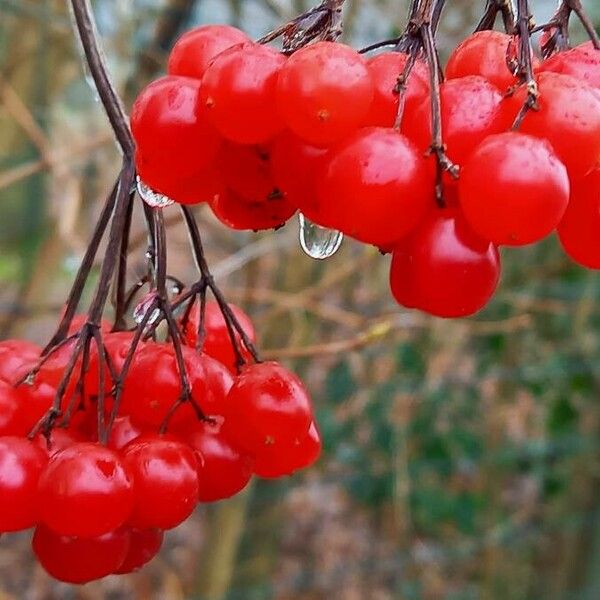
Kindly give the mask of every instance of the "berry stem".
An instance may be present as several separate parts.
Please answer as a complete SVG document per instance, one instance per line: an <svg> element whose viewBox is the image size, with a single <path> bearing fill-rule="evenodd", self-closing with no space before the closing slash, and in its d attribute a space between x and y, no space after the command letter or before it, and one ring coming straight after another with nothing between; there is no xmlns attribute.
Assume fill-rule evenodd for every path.
<svg viewBox="0 0 600 600"><path fill-rule="evenodd" d="M500 13L502 17L505 32L510 34L514 31L515 25L515 19L514 6L512 0L487 0L484 14L476 28L475 31L493 30L498 13Z"/></svg>

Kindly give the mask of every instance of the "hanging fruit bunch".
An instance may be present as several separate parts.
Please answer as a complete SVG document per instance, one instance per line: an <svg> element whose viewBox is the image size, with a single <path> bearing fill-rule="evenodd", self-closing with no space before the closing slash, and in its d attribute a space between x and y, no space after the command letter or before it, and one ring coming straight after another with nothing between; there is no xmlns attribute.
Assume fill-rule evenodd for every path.
<svg viewBox="0 0 600 600"><path fill-rule="evenodd" d="M329 0L254 43L236 28L220 25L202 26L183 35L172 50L167 75L142 90L131 113L131 129L102 62L87 1L72 0L77 29L99 94L123 154L122 169L102 211L54 336L43 349L19 339L0 342L0 533L34 528L32 547L39 562L54 578L76 584L140 568L159 551L164 533L186 520L199 502L222 500L241 491L253 477L282 477L315 463L322 446L309 395L297 376L276 362L261 362L250 317L226 301L205 260L200 231L189 205L206 202L220 221L235 229L277 229L299 210L304 219L392 253L390 280L392 293L400 304L446 318L474 314L491 299L501 274L498 247L530 245L557 230L566 253L583 266L600 269L600 54L598 37L577 0L564 0L550 22L535 28L526 0L518 0L516 15L507 1L489 0L478 29L453 51L443 77L434 40L444 0L414 0L404 35L357 51L336 41L341 31L342 0ZM189 286L169 276L162 207L179 203L200 277ZM147 274L137 282L127 281L127 256L136 182L148 227ZM107 244L94 297L86 313L76 315L99 245L106 234ZM569 50L568 22L574 11L592 40ZM541 58L535 57L530 36L540 31ZM105 321L110 293L114 298L113 322ZM491 30L500 12L506 33ZM370 51L393 48L368 58ZM267 45L281 38L281 49Z"/></svg>

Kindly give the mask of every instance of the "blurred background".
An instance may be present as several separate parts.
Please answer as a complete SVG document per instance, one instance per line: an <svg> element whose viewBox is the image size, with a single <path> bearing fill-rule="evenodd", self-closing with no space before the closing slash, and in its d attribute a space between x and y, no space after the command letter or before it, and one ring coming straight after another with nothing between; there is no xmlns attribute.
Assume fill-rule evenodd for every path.
<svg viewBox="0 0 600 600"><path fill-rule="evenodd" d="M326 449L316 467L280 482L257 481L243 494L227 502L199 508L193 519L168 535L162 555L138 575L108 579L79 588L54 583L32 560L28 535L10 535L0 538L0 600L108 599L159 600L421 600L598 600L600 596L600 277L568 262L553 238L531 248L503 251L504 270L500 291L487 309L472 319L445 321L402 310L394 304L387 287L388 256L347 240L333 259L313 262L299 250L295 220L281 230L260 235L230 232L202 208L197 211L211 264L230 300L243 306L255 318L265 356L281 359L303 376L313 395ZM103 200L117 172L120 159L102 111L82 68L67 9L63 0L0 0L0 338L22 336L42 343L50 335ZM203 22L235 23L257 37L311 5L304 0L98 0L93 3L111 71L128 107L141 87L164 70L166 54L180 31ZM352 0L346 10L345 40L359 47L396 34L404 25L406 2L395 0ZM476 25L484 1L450 1L438 37L442 57ZM195 277L177 209L167 208L171 272L189 282ZM133 235L131 279L142 272L145 237L139 221ZM539 24L551 15L555 2L532 0ZM600 25L600 3L588 0L587 7Z"/></svg>

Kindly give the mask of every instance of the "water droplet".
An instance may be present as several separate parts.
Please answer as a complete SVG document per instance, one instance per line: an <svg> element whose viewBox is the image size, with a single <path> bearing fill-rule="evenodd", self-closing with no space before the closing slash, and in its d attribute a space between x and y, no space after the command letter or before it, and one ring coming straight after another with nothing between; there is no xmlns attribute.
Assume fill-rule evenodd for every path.
<svg viewBox="0 0 600 600"><path fill-rule="evenodd" d="M34 372L30 372L24 381L25 384L32 387L35 381L35 374Z"/></svg>
<svg viewBox="0 0 600 600"><path fill-rule="evenodd" d="M154 303L156 299L156 293L152 292L144 297L136 306L133 312L133 318L136 324L140 324L144 319L148 311ZM161 313L159 308L155 306L147 321L147 325L150 325L157 321Z"/></svg>
<svg viewBox="0 0 600 600"><path fill-rule="evenodd" d="M143 182L139 176L137 178L137 189L140 196L146 204L153 208L162 208L170 205L174 203L174 200L153 190Z"/></svg>
<svg viewBox="0 0 600 600"><path fill-rule="evenodd" d="M299 219L300 229L299 234L300 244L304 252L312 258L322 260L330 257L338 251L343 239L343 234L338 231L322 227L312 222L301 213L299 213Z"/></svg>

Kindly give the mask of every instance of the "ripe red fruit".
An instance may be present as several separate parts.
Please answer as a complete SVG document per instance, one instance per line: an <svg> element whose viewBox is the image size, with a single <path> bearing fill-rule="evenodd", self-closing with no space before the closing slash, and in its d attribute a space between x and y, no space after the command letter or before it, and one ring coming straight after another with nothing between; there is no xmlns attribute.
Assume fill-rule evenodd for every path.
<svg viewBox="0 0 600 600"><path fill-rule="evenodd" d="M87 538L80 538L64 536L56 533L40 524L35 531L32 542L33 552L42 566L53 578L67 583L82 584L108 576L118 570L128 556L130 544L130 534L128 530L121 529L107 533L99 537Z"/></svg>
<svg viewBox="0 0 600 600"><path fill-rule="evenodd" d="M37 345L25 340L13 339L15 340L5 340L0 342L0 380L13 384L26 374L29 370L35 366L39 359L42 349Z"/></svg>
<svg viewBox="0 0 600 600"><path fill-rule="evenodd" d="M559 238L563 248L570 258L576 262L588 268L595 269L600 269L600 169L596 169L581 181L574 184L569 204L565 213L557 229Z"/></svg>
<svg viewBox="0 0 600 600"><path fill-rule="evenodd" d="M307 433L312 421L312 410L310 398L302 383L296 375L275 362L267 362L247 366L236 379L226 399L223 412L224 420L222 431L235 444L250 454L255 455L271 444L277 444L284 440L301 437Z"/></svg>
<svg viewBox="0 0 600 600"><path fill-rule="evenodd" d="M343 44L325 41L315 43L300 49L291 56L281 70L277 84L277 107L287 126L297 135L307 142L317 146L327 146L342 139L362 124L371 104L374 93L374 86L365 60L358 52Z"/></svg>
<svg viewBox="0 0 600 600"><path fill-rule="evenodd" d="M440 86L442 127L444 142L447 147L447 155L454 162L462 166L479 143L489 135L501 132L506 127L501 110L502 96L496 87L480 76L470 76L462 78L448 80ZM423 102L407 113L402 126L402 132L414 142L420 151L425 152L431 144L431 107L429 102Z"/></svg>
<svg viewBox="0 0 600 600"><path fill-rule="evenodd" d="M164 535L163 532L157 529L143 530L129 529L130 541L128 552L122 564L114 573L119 574L127 574L137 571L152 560L158 553L162 545Z"/></svg>
<svg viewBox="0 0 600 600"><path fill-rule="evenodd" d="M391 127L395 122L397 116L399 100L399 94L396 90L399 76L403 73L407 61L408 55L400 52L386 52L370 59L367 64L374 84L374 96L364 124L372 126L386 126ZM418 60L415 64L405 84L407 89L404 93L405 111L411 111L418 105L429 100L429 79L427 66L422 62Z"/></svg>
<svg viewBox="0 0 600 600"><path fill-rule="evenodd" d="M417 308L436 316L449 318L468 316L480 310L491 298L497 286L500 273L500 260L496 247L492 244L479 238L465 224L456 209L434 209L417 228L394 249L390 274L391 291L398 303L409 308Z"/></svg>
<svg viewBox="0 0 600 600"><path fill-rule="evenodd" d="M115 450L119 450L126 446L131 441L139 437L144 432L141 428L133 424L129 416L116 417L113 425L108 442L109 447Z"/></svg>
<svg viewBox="0 0 600 600"><path fill-rule="evenodd" d="M190 197L182 198L181 193L181 180L190 181L199 173L206 171L214 162L221 143L220 137L199 110L200 82L189 78L172 76L167 76L152 82L138 96L133 106L131 116L131 127L136 143L136 165L141 179L154 190L181 202L189 201ZM208 200L209 198L200 197L196 200Z"/></svg>
<svg viewBox="0 0 600 600"><path fill-rule="evenodd" d="M594 88L600 89L600 51L596 50L590 41L573 48L569 50L557 53L541 63L539 67L539 72L552 72L566 74L584 82Z"/></svg>
<svg viewBox="0 0 600 600"><path fill-rule="evenodd" d="M287 129L272 142L270 158L272 178L279 189L284 190L290 204L296 207L311 219L318 221L317 209L318 205L316 196L317 174L327 155L328 150L309 145Z"/></svg>
<svg viewBox="0 0 600 600"><path fill-rule="evenodd" d="M539 111L528 111L520 127L520 132L546 139L550 142L557 156L565 165L572 180L583 177L595 166L600 155L600 97L595 89L570 76L551 72L541 72L537 78L540 93L539 104ZM512 122L521 108L526 98L526 89L524 85L511 97L506 99L502 105L507 125Z"/></svg>
<svg viewBox="0 0 600 600"><path fill-rule="evenodd" d="M446 79L454 79L472 75L483 76L503 92L517 83L517 79L511 71L507 62L509 55L509 46L512 40L511 36L501 32L490 30L485 30L474 33L461 42L454 50L448 60L445 71Z"/></svg>
<svg viewBox="0 0 600 600"><path fill-rule="evenodd" d="M241 452L231 443L222 431L222 420L214 424L202 422L184 435L184 440L197 454L199 490L199 502L211 502L231 497L243 489L249 483L252 473L254 460Z"/></svg>
<svg viewBox="0 0 600 600"><path fill-rule="evenodd" d="M147 434L130 442L123 450L123 461L133 478L135 493L135 504L128 522L130 526L139 529L171 529L183 522L193 511L198 501L198 488L197 461L191 448L174 438L165 436Z"/></svg>
<svg viewBox="0 0 600 600"><path fill-rule="evenodd" d="M24 438L7 436L0 438L0 532L9 532L27 529L35 525L38 515L36 510L37 488L40 475L47 461L47 456L37 445Z"/></svg>
<svg viewBox="0 0 600 600"><path fill-rule="evenodd" d="M34 439L35 443L46 453L48 457L52 457L59 452L77 443L83 442L84 440L83 436L75 430L55 427L46 438L41 432Z"/></svg>
<svg viewBox="0 0 600 600"><path fill-rule="evenodd" d="M0 436L25 436L34 423L28 424L25 419L20 404L20 398L17 390L10 384L0 380Z"/></svg>
<svg viewBox="0 0 600 600"><path fill-rule="evenodd" d="M263 198L248 200L236 195L233 191L228 190L213 199L210 205L213 212L217 219L230 228L238 230L249 230L256 231L280 228L296 212L296 208L285 195L278 191L265 199Z"/></svg>
<svg viewBox="0 0 600 600"><path fill-rule="evenodd" d="M417 225L433 202L433 180L428 175L425 161L419 155L413 144L404 136L389 128L365 128L357 132L331 152L317 183L319 224L339 230L361 241L383 247L393 244Z"/></svg>
<svg viewBox="0 0 600 600"><path fill-rule="evenodd" d="M314 420L307 433L302 438L298 438L265 448L262 452L257 455L254 470L255 474L263 478L276 478L291 474L300 469L308 467L315 463L321 452L322 446L319 432Z"/></svg>
<svg viewBox="0 0 600 600"><path fill-rule="evenodd" d="M557 226L565 211L569 200L569 179L565 168L546 141L517 132L508 132L489 137L478 147L464 167L459 183L460 205L467 220L475 232L483 238L498 244L519 246L535 242L545 237Z"/></svg>
<svg viewBox="0 0 600 600"><path fill-rule="evenodd" d="M224 365L233 373L237 373L236 358L227 327L225 319L216 301L206 301L204 325L205 329L205 336L202 351L207 355L217 360ZM200 306L196 302L190 312L188 321L184 332L186 341L190 346L195 347L197 339L197 332L200 316ZM255 331L250 317L240 308L233 304L229 305L238 322L253 343L256 341ZM251 355L244 347L239 334L235 335L243 356L247 360L251 360Z"/></svg>
<svg viewBox="0 0 600 600"><path fill-rule="evenodd" d="M50 460L40 478L38 490L38 508L40 521L61 535L80 537L96 537L117 529L129 518L133 507L133 481L116 452L94 443L77 443L55 454Z"/></svg>
<svg viewBox="0 0 600 600"><path fill-rule="evenodd" d="M229 25L203 25L189 30L179 37L171 51L168 62L168 74L201 79L211 62L222 52L238 44L251 42L250 38L242 31Z"/></svg>
<svg viewBox="0 0 600 600"><path fill-rule="evenodd" d="M181 383L174 350L171 344L154 344L146 345L140 352L129 373L129 378L122 397L121 414L128 414L135 424L157 427L161 425L173 405L181 396ZM189 347L183 347L183 353L193 397L207 414L219 414L220 407L232 384L232 378L226 367L214 359L203 354L199 354ZM197 418L190 403L181 405L171 418L174 426Z"/></svg>
<svg viewBox="0 0 600 600"><path fill-rule="evenodd" d="M286 59L283 55L270 47L257 44L245 44L231 48L218 55L203 74L200 96L203 112L225 138L238 143L247 144L258 144L266 142L283 130L283 124L275 109L275 92L278 74Z"/></svg>

